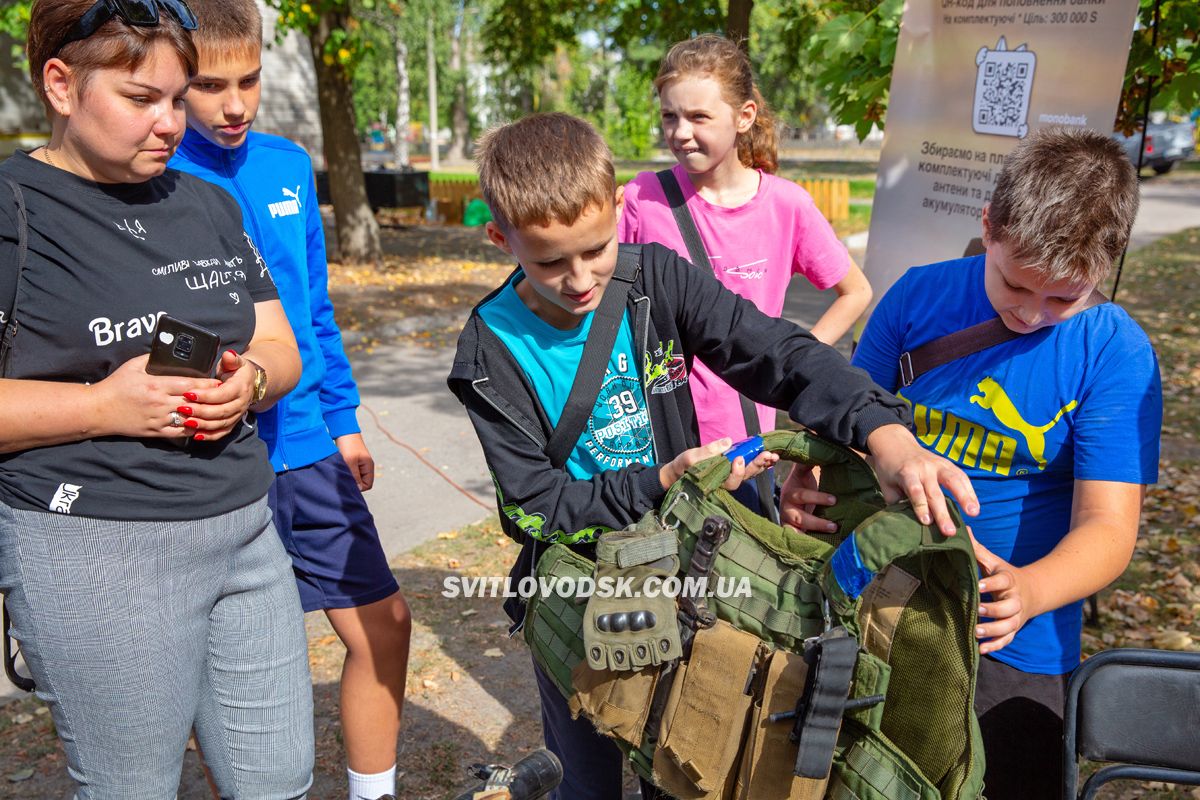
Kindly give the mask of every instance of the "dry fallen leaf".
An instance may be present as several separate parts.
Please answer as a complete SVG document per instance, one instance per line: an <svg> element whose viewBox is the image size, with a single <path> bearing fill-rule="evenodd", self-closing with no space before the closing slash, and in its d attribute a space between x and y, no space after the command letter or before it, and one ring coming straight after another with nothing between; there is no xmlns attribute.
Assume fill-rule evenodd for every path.
<svg viewBox="0 0 1200 800"><path fill-rule="evenodd" d="M1190 649L1193 644L1193 639L1189 634L1183 631L1175 630L1169 630L1160 633L1153 638L1153 646L1160 649L1181 651Z"/></svg>
<svg viewBox="0 0 1200 800"><path fill-rule="evenodd" d="M457 538L459 534L458 531L445 531L437 534L437 539L442 540L452 540Z"/></svg>
<svg viewBox="0 0 1200 800"><path fill-rule="evenodd" d="M475 615L479 612L474 609L469 609L460 613L460 616L464 618Z"/></svg>
<svg viewBox="0 0 1200 800"><path fill-rule="evenodd" d="M448 568L453 569L459 569L461 566L461 561L458 559L452 558L447 560L447 564Z"/></svg>
<svg viewBox="0 0 1200 800"><path fill-rule="evenodd" d="M491 648L483 652L484 657L495 658L503 658L504 654L502 650L498 648Z"/></svg>

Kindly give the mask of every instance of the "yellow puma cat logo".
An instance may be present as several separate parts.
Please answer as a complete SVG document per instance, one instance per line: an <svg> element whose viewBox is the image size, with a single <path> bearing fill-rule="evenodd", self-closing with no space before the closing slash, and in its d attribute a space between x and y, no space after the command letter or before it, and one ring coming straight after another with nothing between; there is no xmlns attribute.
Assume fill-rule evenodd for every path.
<svg viewBox="0 0 1200 800"><path fill-rule="evenodd" d="M1078 405L1074 399L1064 406L1049 423L1041 426L1035 426L1026 422L1002 386L991 377L986 377L976 385L982 394L972 396L969 401L991 411L1001 424L1021 434L1025 439L1030 453L1037 463L1039 470L1044 470L1047 464L1044 457L1045 445L1044 434L1053 428L1065 414L1071 411Z"/></svg>

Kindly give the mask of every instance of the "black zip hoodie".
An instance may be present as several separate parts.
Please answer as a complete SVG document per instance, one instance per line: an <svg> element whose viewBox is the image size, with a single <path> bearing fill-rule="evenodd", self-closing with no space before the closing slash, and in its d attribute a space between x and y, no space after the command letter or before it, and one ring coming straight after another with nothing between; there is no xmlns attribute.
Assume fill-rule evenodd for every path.
<svg viewBox="0 0 1200 800"><path fill-rule="evenodd" d="M643 352L640 371L648 409L656 460L659 465L700 444L693 403L686 380L697 357L729 384L756 402L788 410L791 417L828 439L866 451L867 435L885 424L910 424L910 412L904 403L875 384L862 369L851 367L843 356L791 322L765 315L751 302L724 287L711 273L697 268L665 246L621 245L622 250L641 250L641 264L626 301L636 348ZM657 505L664 496L656 466L634 465L581 480L553 466L543 451L552 429L542 405L515 359L477 311L502 289L503 285L477 305L461 333L448 385L465 407L479 437L496 489L504 532L519 541L572 539L574 548L592 557L591 541L602 530L623 528ZM527 575L531 548L525 547L514 574Z"/></svg>

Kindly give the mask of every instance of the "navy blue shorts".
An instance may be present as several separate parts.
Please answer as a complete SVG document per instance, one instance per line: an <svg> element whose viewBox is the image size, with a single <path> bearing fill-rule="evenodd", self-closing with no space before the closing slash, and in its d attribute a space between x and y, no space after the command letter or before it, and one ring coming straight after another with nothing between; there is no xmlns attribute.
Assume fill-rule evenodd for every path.
<svg viewBox="0 0 1200 800"><path fill-rule="evenodd" d="M268 500L280 538L291 558L304 611L364 606L392 595L399 588L384 554L373 518L351 472L339 452L311 465L278 473L268 493Z"/></svg>

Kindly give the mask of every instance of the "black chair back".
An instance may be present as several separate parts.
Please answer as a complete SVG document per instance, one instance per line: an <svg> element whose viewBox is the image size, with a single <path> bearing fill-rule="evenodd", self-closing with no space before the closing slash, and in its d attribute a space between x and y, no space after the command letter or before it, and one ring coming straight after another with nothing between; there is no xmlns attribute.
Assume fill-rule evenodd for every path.
<svg viewBox="0 0 1200 800"><path fill-rule="evenodd" d="M1117 778L1200 785L1200 653L1133 649L1114 649L1099 653L1082 663L1070 680L1064 714L1064 800L1094 797L1101 785ZM1095 772L1078 795L1078 757L1095 762L1114 762Z"/></svg>

